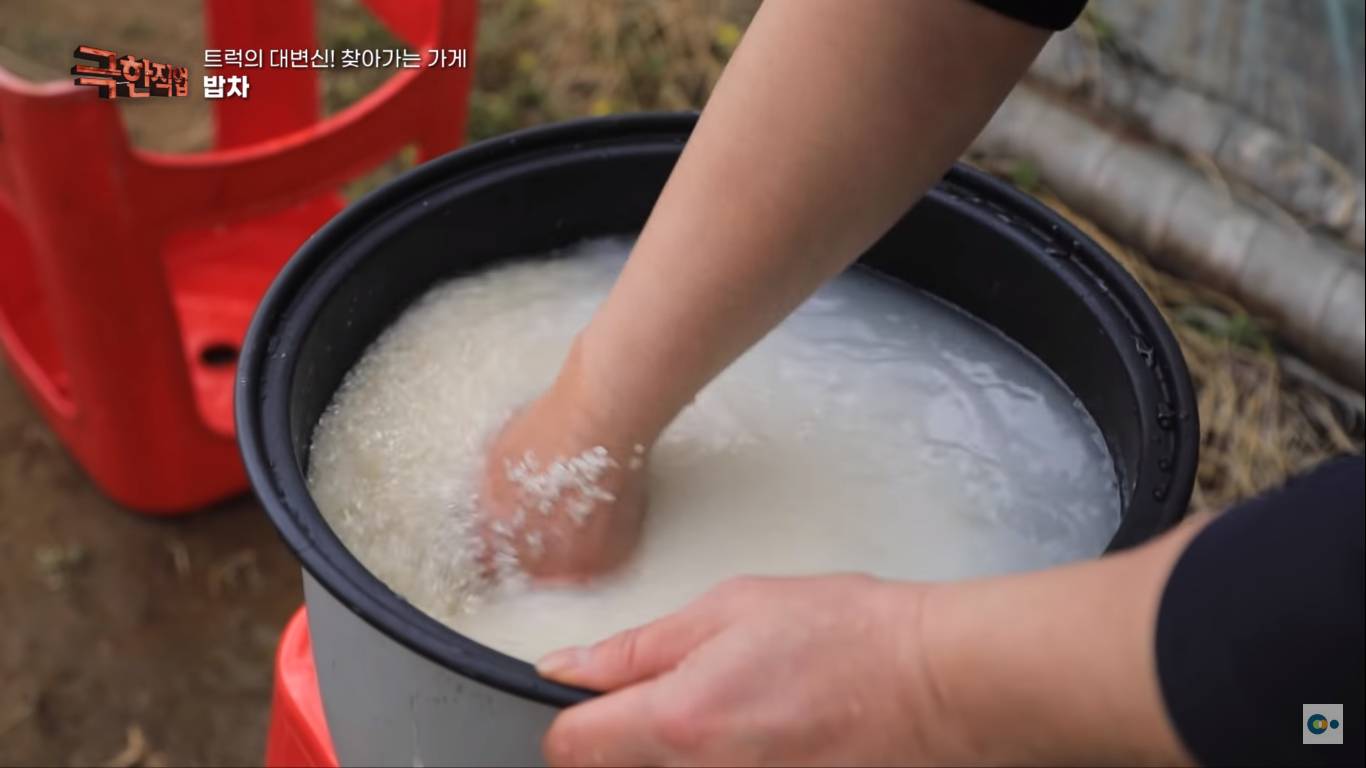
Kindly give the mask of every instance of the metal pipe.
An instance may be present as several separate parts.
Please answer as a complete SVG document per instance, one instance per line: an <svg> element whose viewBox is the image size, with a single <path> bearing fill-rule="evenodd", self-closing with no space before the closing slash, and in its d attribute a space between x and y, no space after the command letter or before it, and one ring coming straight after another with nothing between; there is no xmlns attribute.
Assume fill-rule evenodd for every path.
<svg viewBox="0 0 1366 768"><path fill-rule="evenodd" d="M1077 34L1055 35L1028 71L1030 82L1073 96L1099 119L1120 122L1177 152L1207 160L1229 179L1251 187L1278 206L1315 227L1334 233L1360 254L1366 234L1366 194L1359 176L1323 150L1291 137L1234 106L1194 90L1162 74L1117 56L1103 47L1089 45ZM1245 76L1259 66L1254 58L1244 71ZM1256 45L1256 36L1246 43Z"/></svg>
<svg viewBox="0 0 1366 768"><path fill-rule="evenodd" d="M1358 257L1335 244L1262 215L1178 159L1151 146L1127 140L1028 88L1017 88L974 143L975 151L1024 159L1038 168L1042 180L1066 203L1151 256L1163 267L1225 290L1273 322L1281 337L1331 376L1360 392L1366 387L1366 283Z"/></svg>

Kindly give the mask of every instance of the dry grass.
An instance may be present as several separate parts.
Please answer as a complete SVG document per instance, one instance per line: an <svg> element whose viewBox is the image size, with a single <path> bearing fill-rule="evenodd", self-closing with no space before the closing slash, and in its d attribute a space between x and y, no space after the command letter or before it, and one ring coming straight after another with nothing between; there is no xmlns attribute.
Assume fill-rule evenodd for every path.
<svg viewBox="0 0 1366 768"><path fill-rule="evenodd" d="M1221 293L1157 270L1147 259L1118 242L1050 194L1038 194L1048 204L1060 212L1116 257L1146 290L1175 333L1196 386L1200 421L1200 463L1191 507L1193 512L1213 512L1282 482L1286 478L1338 453L1363 451L1360 416L1348 413L1332 395L1308 382L1286 375L1272 339L1238 302Z"/></svg>
<svg viewBox="0 0 1366 768"><path fill-rule="evenodd" d="M471 101L470 139L478 139L521 127L576 117L642 110L683 110L700 108L758 4L758 0L596 0L587 3L570 0L507 0L482 3L476 65L476 88Z"/></svg>

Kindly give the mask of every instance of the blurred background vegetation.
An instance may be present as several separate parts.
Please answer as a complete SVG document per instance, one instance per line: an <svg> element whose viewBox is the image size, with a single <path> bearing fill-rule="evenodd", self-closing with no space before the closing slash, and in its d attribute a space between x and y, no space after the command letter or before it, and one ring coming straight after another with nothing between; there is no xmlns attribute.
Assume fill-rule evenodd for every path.
<svg viewBox="0 0 1366 768"><path fill-rule="evenodd" d="M468 140L475 141L522 127L574 117L643 110L699 109L758 5L756 0L486 0L480 3L478 42L471 60L477 80L470 101ZM97 40L103 45L189 65L193 90L203 72L204 32L200 0L124 0L118 4L81 0L0 0L0 66L33 80L65 78L71 64L71 40ZM209 149L212 141L208 102L196 98L123 106L133 143L148 149L181 152ZM335 50L402 47L402 43L372 16L360 0L317 0L318 46ZM322 111L328 115L348 106L392 75L392 69L322 69Z"/></svg>

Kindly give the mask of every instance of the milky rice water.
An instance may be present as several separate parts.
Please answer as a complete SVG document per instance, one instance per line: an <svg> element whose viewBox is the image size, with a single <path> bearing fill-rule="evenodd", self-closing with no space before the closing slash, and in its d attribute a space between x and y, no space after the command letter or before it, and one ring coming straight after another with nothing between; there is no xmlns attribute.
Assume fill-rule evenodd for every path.
<svg viewBox="0 0 1366 768"><path fill-rule="evenodd" d="M438 285L421 298L375 341L347 376L315 429L309 471L311 495L341 540L380 579L426 613L485 645L530 662L553 648L593 641L672 611L719 581L741 574L793 575L856 570L901 579L949 579L1042 567L1099 554L1119 524L1120 502L1113 467L1099 430L1068 390L1038 361L988 326L923 293L867 273L849 272L830 283L698 395L662 436L647 466L650 503L638 552L620 571L586 588L537 588L514 580L492 587L479 577L472 496L479 483L484 447L511 412L549 386L574 337L609 290L632 244L628 239L585 242L568 258L520 263Z"/></svg>

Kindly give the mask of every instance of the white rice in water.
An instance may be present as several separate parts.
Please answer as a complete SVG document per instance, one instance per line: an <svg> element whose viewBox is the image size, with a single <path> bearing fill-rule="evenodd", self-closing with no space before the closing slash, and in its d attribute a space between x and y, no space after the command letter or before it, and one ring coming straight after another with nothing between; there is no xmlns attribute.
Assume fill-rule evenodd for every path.
<svg viewBox="0 0 1366 768"><path fill-rule="evenodd" d="M477 489L485 445L511 412L549 386L575 335L608 292L629 250L628 239L584 242L570 258L520 263L434 287L385 331L348 375L315 430L310 466L310 488L322 513L351 551L391 588L437 619L492 648L528 661L563 645L586 643L665 614L729 576L859 571L900 579L949 579L1037 568L1099 554L1119 523L1119 497L1111 462L1098 428L1068 390L1037 360L982 323L918 291L864 273L848 273L833 281L703 391L662 436L647 466L650 504L639 550L622 570L586 588L538 588L516 583L488 591L474 566L472 493Z"/></svg>

